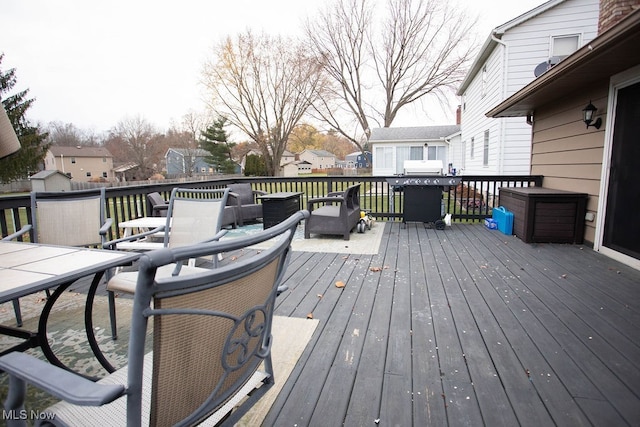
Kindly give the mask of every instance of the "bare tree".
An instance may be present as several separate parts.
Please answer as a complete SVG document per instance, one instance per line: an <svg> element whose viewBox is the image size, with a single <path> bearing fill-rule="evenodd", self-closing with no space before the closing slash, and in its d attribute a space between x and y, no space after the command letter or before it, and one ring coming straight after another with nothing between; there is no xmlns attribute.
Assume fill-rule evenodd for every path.
<svg viewBox="0 0 640 427"><path fill-rule="evenodd" d="M57 121L49 122L47 127L48 133L48 142L50 142L54 145L63 146L98 146L101 142L99 137L94 132L80 129L71 123L64 123Z"/></svg>
<svg viewBox="0 0 640 427"><path fill-rule="evenodd" d="M362 137L368 138L372 123L381 127L390 127L399 111L408 105L430 99L445 104L449 91L453 92L464 77L465 67L472 58L474 46L468 39L474 22L449 3L438 0L387 0L387 7L383 16L377 17L374 13L374 2L369 0L339 0L317 15L316 21L306 23L306 34L310 48L322 61L322 66L332 80L333 85L329 96L322 97L314 103L314 109L323 121L362 148Z"/></svg>
<svg viewBox="0 0 640 427"><path fill-rule="evenodd" d="M211 94L211 106L217 115L224 118L259 146L265 161L269 175L276 175L290 133L306 113L315 94L320 92L323 83L318 62L312 58L302 46L289 39L264 35L257 37L248 31L233 39L228 38L219 44L214 51L215 59L205 65L203 76L205 85Z"/></svg>
<svg viewBox="0 0 640 427"><path fill-rule="evenodd" d="M140 116L131 118L127 118L119 122L110 132L107 147L117 160L123 163L131 162L137 164L136 179L145 179L152 175L154 172L158 172L161 161L166 148L165 137L157 132L152 125Z"/></svg>

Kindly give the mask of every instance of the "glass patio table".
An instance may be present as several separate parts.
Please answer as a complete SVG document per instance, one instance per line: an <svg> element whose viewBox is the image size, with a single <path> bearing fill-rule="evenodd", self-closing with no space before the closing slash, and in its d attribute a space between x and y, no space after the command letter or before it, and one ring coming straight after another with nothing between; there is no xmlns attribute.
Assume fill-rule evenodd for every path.
<svg viewBox="0 0 640 427"><path fill-rule="evenodd" d="M5 354L11 351L23 351L30 348L40 347L48 361L65 369L71 370L61 362L51 349L47 337L47 322L55 303L61 294L78 279L94 275L88 292L85 307L85 327L88 340L95 357L111 373L114 369L101 352L94 336L92 316L93 302L97 288L105 272L112 268L130 264L141 255L135 252L127 252L9 241L0 241L0 303L8 302L34 293L55 287L55 290L47 300L38 319L38 331L30 331L20 328L0 325L0 334L20 338L24 341L0 353Z"/></svg>

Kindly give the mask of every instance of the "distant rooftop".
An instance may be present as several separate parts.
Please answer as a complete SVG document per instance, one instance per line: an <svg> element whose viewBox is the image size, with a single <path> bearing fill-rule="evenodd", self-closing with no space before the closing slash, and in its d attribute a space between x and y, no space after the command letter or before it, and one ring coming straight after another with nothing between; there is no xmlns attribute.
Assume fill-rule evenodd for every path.
<svg viewBox="0 0 640 427"><path fill-rule="evenodd" d="M460 125L443 125L441 126L404 127L376 128L372 130L369 142L394 141L411 141L438 140L454 134L460 131Z"/></svg>

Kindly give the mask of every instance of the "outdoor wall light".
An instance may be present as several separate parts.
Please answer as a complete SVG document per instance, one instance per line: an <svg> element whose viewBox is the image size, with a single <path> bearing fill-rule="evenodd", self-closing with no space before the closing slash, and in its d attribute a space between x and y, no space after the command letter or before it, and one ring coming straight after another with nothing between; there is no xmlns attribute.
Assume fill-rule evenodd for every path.
<svg viewBox="0 0 640 427"><path fill-rule="evenodd" d="M597 129L600 129L603 120L599 117L593 123L593 118L597 109L591 102L583 109L583 120L588 129L591 125Z"/></svg>

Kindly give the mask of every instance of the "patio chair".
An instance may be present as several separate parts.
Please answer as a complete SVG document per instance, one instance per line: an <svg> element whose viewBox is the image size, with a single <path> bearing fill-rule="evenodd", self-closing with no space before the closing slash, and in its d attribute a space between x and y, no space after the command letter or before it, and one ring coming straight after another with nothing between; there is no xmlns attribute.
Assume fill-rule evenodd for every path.
<svg viewBox="0 0 640 427"><path fill-rule="evenodd" d="M106 218L106 203L105 188L67 192L32 192L30 205L31 219L31 224L25 225L21 230L8 236L4 240L12 239L29 232L33 242L37 243L58 245L92 247L103 248L107 239L107 234L112 224L111 218ZM108 297L113 339L117 338L115 318L115 302L113 293L109 292ZM19 301L13 300L18 326L22 325ZM111 272L107 271L105 277L109 280Z"/></svg>
<svg viewBox="0 0 640 427"><path fill-rule="evenodd" d="M262 204L258 203L257 196L267 194L266 192L252 189L251 184L247 183L237 183L226 186L230 191L227 204L235 209L235 217L238 225L241 226L246 222L256 221L258 218L262 218Z"/></svg>
<svg viewBox="0 0 640 427"><path fill-rule="evenodd" d="M153 192L148 194L147 195L147 199L151 206L152 210L151 216L158 217L167 217L168 203L162 196L159 192Z"/></svg>
<svg viewBox="0 0 640 427"><path fill-rule="evenodd" d="M229 192L229 189L200 189L174 188L170 197L166 225L146 232L107 242L107 246L113 249L117 249L117 244L122 242L138 240L160 232L164 231L163 247L174 248L218 240L226 234L227 230L222 229L223 212L226 205ZM134 271L122 271L112 276L107 285L108 291L134 294L136 285L138 273ZM195 259L189 260L189 266L195 265ZM212 261L217 262L217 258Z"/></svg>
<svg viewBox="0 0 640 427"><path fill-rule="evenodd" d="M274 384L271 356L271 329L277 288L286 268L291 242L298 222L307 216L306 211L299 211L284 222L252 236L189 246L156 250L142 255L134 300L128 351L128 365L96 383L21 352L12 352L0 358L0 368L10 375L9 395L5 403L7 413L22 414L26 383L32 384L63 400L47 409L47 418L56 424L75 425L90 423L95 425L160 426L207 424L234 425ZM175 268L190 258L213 256L222 252L241 249L273 238L271 247L239 261L214 269L201 269L191 275ZM166 267L180 272L159 279L157 272ZM144 355L146 338L152 340L152 352ZM147 335L148 321L153 317L153 334ZM20 424L19 416L8 421Z"/></svg>
<svg viewBox="0 0 640 427"><path fill-rule="evenodd" d="M308 209L310 213L310 217L305 223L305 239L309 239L311 234L341 235L345 241L350 239L350 233L357 224L360 219L360 212L359 195L360 183L349 187L344 192L334 192L328 193L325 197L308 199Z"/></svg>

